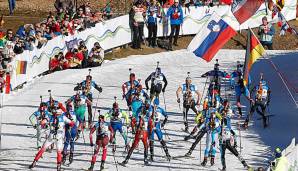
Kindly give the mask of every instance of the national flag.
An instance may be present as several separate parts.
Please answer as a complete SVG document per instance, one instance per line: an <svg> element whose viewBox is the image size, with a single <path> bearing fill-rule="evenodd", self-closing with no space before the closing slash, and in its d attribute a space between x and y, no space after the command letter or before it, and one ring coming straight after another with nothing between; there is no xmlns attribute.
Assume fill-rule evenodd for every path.
<svg viewBox="0 0 298 171"><path fill-rule="evenodd" d="M245 58L244 71L244 84L247 85L248 83L249 77L249 73L251 69L253 64L261 57L265 54L265 50L261 43L260 43L258 39L250 28L249 27L247 41L247 46Z"/></svg>
<svg viewBox="0 0 298 171"><path fill-rule="evenodd" d="M17 75L22 74L26 74L27 65L27 61L17 61L17 66L16 73Z"/></svg>
<svg viewBox="0 0 298 171"><path fill-rule="evenodd" d="M225 4L230 5L232 4L233 0L220 0L220 2Z"/></svg>
<svg viewBox="0 0 298 171"><path fill-rule="evenodd" d="M212 59L222 46L234 36L237 32L223 20L220 16L215 13L213 13L208 21L204 24L200 30L190 43L188 47L188 50L192 52L197 56L202 58L208 62L212 60Z"/></svg>
<svg viewBox="0 0 298 171"><path fill-rule="evenodd" d="M289 24L284 16L281 12L278 12L278 26L281 27L280 35L285 35L286 32L288 32L292 34L294 33L294 34L298 35L297 31L292 27Z"/></svg>
<svg viewBox="0 0 298 171"><path fill-rule="evenodd" d="M234 0L231 9L233 14L240 24L244 23L246 21L253 16L260 7L264 2L264 0Z"/></svg>
<svg viewBox="0 0 298 171"><path fill-rule="evenodd" d="M271 1L272 5L273 3L272 10L272 20L275 16L275 15L282 11L283 8L285 3L284 0L276 0L276 1L275 5L272 1L272 0Z"/></svg>

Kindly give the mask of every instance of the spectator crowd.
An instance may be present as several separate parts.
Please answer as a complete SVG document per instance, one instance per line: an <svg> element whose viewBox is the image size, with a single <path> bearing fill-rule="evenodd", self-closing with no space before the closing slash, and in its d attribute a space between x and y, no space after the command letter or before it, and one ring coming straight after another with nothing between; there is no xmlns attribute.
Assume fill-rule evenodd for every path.
<svg viewBox="0 0 298 171"><path fill-rule="evenodd" d="M112 18L114 13L112 11L112 5L109 1L101 10L93 10L88 2L79 7L70 0L56 0L55 4L56 12L50 12L45 20L39 23L33 24L26 24L19 27L15 33L10 28L5 32L0 30L0 72L5 71L9 62L17 55L22 53L26 50L32 51L35 48L39 49L46 45L48 41L53 39L58 36L62 35L66 36L74 34L95 26L96 24ZM137 49L142 49L142 44L154 48L158 46L169 50L173 50L173 46L178 46L178 38L181 27L183 23L184 14L190 13L190 6L206 6L221 5L220 0L133 0L129 14L129 22L132 32L132 48ZM72 68L81 68L98 66L102 63L104 55L104 51L98 42L94 43L93 47L89 52L83 40L76 45L68 50L65 54L61 52L52 57L49 64L49 70L50 72ZM266 22L264 17L263 25L260 28L258 34L260 35L262 44L272 50L272 39L274 32L274 28ZM158 22L163 24L163 38L157 40L158 27L157 26ZM145 26L148 30L148 35L143 35ZM168 29L170 34L168 35Z"/></svg>
<svg viewBox="0 0 298 171"><path fill-rule="evenodd" d="M67 4L61 3L57 0L55 4L56 12L50 12L45 20L39 23L33 24L26 24L19 27L15 33L14 33L12 29L7 29L6 32L0 30L0 59L1 61L0 70L5 70L8 63L17 55L22 53L26 50L32 51L35 47L39 49L45 45L48 41L53 39L58 36L62 35L66 36L75 34L76 33L95 26L96 24L112 17L112 10L110 4L107 4L103 9L96 11L91 9L90 4L86 3L80 6L76 9L73 3ZM60 59L59 63L63 63L63 68L71 68L93 66L98 65L93 62L100 59L95 60L95 57L98 50L91 50L91 54L87 54L88 52L83 42L80 42L79 47L70 50L65 56L61 53L52 59ZM50 63L50 68L55 68L57 71L57 66ZM102 52L100 57L103 57ZM96 47L98 47L98 42Z"/></svg>
<svg viewBox="0 0 298 171"><path fill-rule="evenodd" d="M40 48L47 44L47 41L51 40L60 35L68 36L82 31L88 28L94 27L98 23L113 17L112 6L110 2L106 4L104 8L99 10L93 10L88 2L78 7L70 0L56 0L55 4L56 12L50 12L45 20L39 23L33 24L26 24L19 27L15 33L10 29L6 30L6 32L0 30L0 70L5 70L8 63L17 55L22 53L26 50L33 51L34 48ZM143 31L145 26L147 26L149 31L148 38L149 47L157 47L157 23L168 21L164 18L169 18L171 23L171 31L168 48L172 49L172 43L177 46L178 35L183 19L182 5L189 7L191 4L196 6L205 5L212 5L214 0L144 0L134 0L130 13L130 23L133 33L133 39L132 48L141 49L141 43L145 44L145 40ZM97 42L89 53L83 42L79 42L79 46L69 50L66 54L60 53L56 55L51 59L50 66L50 70L54 71L62 69L98 66L103 59L103 50ZM167 14L165 14L163 8L170 8Z"/></svg>

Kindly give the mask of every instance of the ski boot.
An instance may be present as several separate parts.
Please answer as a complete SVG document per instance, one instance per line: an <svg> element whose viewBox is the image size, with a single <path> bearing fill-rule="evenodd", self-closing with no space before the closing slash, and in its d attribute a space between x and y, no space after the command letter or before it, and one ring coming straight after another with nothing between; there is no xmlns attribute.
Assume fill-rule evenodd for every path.
<svg viewBox="0 0 298 171"><path fill-rule="evenodd" d="M62 164L64 165L66 161L66 157L67 155L68 154L64 153L62 159Z"/></svg>
<svg viewBox="0 0 298 171"><path fill-rule="evenodd" d="M192 152L193 151L189 151L184 155L187 157L191 156Z"/></svg>
<svg viewBox="0 0 298 171"><path fill-rule="evenodd" d="M207 157L204 157L204 159L202 163L201 164L202 166L206 166L207 162Z"/></svg>
<svg viewBox="0 0 298 171"><path fill-rule="evenodd" d="M184 123L185 127L185 132L189 133L189 128L187 122Z"/></svg>
<svg viewBox="0 0 298 171"><path fill-rule="evenodd" d="M150 154L150 161L153 162L154 160L154 141L149 140L151 141L149 142Z"/></svg>
<svg viewBox="0 0 298 171"><path fill-rule="evenodd" d="M240 119L242 116L242 111L241 107L237 107L239 116Z"/></svg>
<svg viewBox="0 0 298 171"><path fill-rule="evenodd" d="M71 164L73 161L73 152L70 152L69 160L69 164Z"/></svg>
<svg viewBox="0 0 298 171"><path fill-rule="evenodd" d="M168 151L166 144L164 140L161 140L161 143L166 155L168 161L172 160L171 159L171 157Z"/></svg>
<svg viewBox="0 0 298 171"><path fill-rule="evenodd" d="M115 153L116 151L116 144L114 142L112 145L112 152Z"/></svg>
<svg viewBox="0 0 298 171"><path fill-rule="evenodd" d="M36 166L36 162L37 162L35 159L29 167L29 169L31 169L35 167Z"/></svg>
<svg viewBox="0 0 298 171"><path fill-rule="evenodd" d="M81 130L78 130L77 134L75 138L75 141L77 141L80 137Z"/></svg>
<svg viewBox="0 0 298 171"><path fill-rule="evenodd" d="M215 164L214 159L214 157L212 155L210 162L211 166L213 166Z"/></svg>
<svg viewBox="0 0 298 171"><path fill-rule="evenodd" d="M244 168L249 168L249 167L245 161L243 160L241 163L243 164Z"/></svg>
<svg viewBox="0 0 298 171"><path fill-rule="evenodd" d="M88 169L88 171L93 171L94 165L94 163L91 163L91 165Z"/></svg>
<svg viewBox="0 0 298 171"><path fill-rule="evenodd" d="M123 162L119 163L120 165L124 166L128 163L128 159L125 159Z"/></svg>
<svg viewBox="0 0 298 171"><path fill-rule="evenodd" d="M268 127L266 116L263 120L263 127L266 128Z"/></svg>
<svg viewBox="0 0 298 171"><path fill-rule="evenodd" d="M185 141L187 141L192 138L193 138L192 134L189 135L185 137L184 138Z"/></svg>
<svg viewBox="0 0 298 171"><path fill-rule="evenodd" d="M149 164L148 159L148 149L145 149L144 152L144 164L145 166Z"/></svg>
<svg viewBox="0 0 298 171"><path fill-rule="evenodd" d="M58 164L57 165L57 171L61 171L61 163L60 163Z"/></svg>
<svg viewBox="0 0 298 171"><path fill-rule="evenodd" d="M250 122L246 119L244 123L242 125L243 128L246 129L248 128L248 123Z"/></svg>
<svg viewBox="0 0 298 171"><path fill-rule="evenodd" d="M128 152L130 149L130 148L129 144L126 144L125 147L125 152L128 153Z"/></svg>
<svg viewBox="0 0 298 171"><path fill-rule="evenodd" d="M101 162L100 169L100 171L104 170L104 166L105 162L103 159Z"/></svg>

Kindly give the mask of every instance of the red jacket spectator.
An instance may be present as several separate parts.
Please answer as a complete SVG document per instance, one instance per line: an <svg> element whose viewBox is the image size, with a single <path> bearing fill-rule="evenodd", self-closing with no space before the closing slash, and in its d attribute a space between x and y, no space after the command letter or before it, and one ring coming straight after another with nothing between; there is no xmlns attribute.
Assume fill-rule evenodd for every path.
<svg viewBox="0 0 298 171"><path fill-rule="evenodd" d="M51 59L50 64L50 70L55 70L59 68L59 61L57 57L55 55L55 58Z"/></svg>
<svg viewBox="0 0 298 171"><path fill-rule="evenodd" d="M82 52L80 51L78 52L77 52L75 56L78 60L82 61L84 58L84 56Z"/></svg>
<svg viewBox="0 0 298 171"><path fill-rule="evenodd" d="M65 55L65 59L70 60L74 57L74 54L70 51L68 51Z"/></svg>

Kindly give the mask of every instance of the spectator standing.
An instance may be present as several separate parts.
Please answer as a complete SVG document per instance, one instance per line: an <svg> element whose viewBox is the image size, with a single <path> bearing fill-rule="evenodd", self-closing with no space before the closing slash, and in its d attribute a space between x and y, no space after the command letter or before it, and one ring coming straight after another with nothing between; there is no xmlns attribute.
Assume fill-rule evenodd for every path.
<svg viewBox="0 0 298 171"><path fill-rule="evenodd" d="M282 152L280 148L276 148L275 151L275 156L276 162L273 167L272 170L273 171L285 171L289 170L288 165L289 167L289 162L286 156L282 155Z"/></svg>
<svg viewBox="0 0 298 171"><path fill-rule="evenodd" d="M260 25L258 32L259 37L260 35L260 43L265 47L266 45L269 50L273 50L273 37L275 33L275 30L272 24L268 22L267 18L266 16L262 18L262 25Z"/></svg>
<svg viewBox="0 0 298 171"><path fill-rule="evenodd" d="M107 20L112 18L112 7L110 3L110 1L103 9L102 11L103 13L104 18Z"/></svg>
<svg viewBox="0 0 298 171"><path fill-rule="evenodd" d="M171 31L169 39L169 50L173 50L172 46L173 42L173 35L174 37L174 45L177 46L178 46L178 43L177 43L180 30L180 26L183 22L183 11L181 5L179 4L179 0L175 0L173 5L168 9L167 14L167 18L169 18L170 16Z"/></svg>
<svg viewBox="0 0 298 171"><path fill-rule="evenodd" d="M143 35L144 23L144 17L146 14L145 9L143 7L141 2L137 2L135 7L134 5L133 7L132 20L133 38L133 43L132 48L137 49L141 49L141 43L143 39Z"/></svg>
<svg viewBox="0 0 298 171"><path fill-rule="evenodd" d="M147 16L148 32L148 36L149 46L152 47L156 47L157 28L157 22L158 18L161 18L160 11L160 6L157 2L156 0L152 0L150 5L147 11L148 17Z"/></svg>

